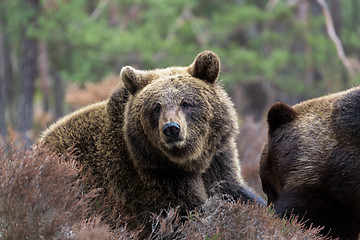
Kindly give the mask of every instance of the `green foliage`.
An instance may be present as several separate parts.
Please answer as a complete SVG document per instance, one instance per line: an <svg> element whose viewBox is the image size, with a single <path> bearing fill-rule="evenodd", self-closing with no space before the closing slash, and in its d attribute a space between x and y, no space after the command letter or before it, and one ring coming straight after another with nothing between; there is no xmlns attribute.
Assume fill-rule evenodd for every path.
<svg viewBox="0 0 360 240"><path fill-rule="evenodd" d="M63 0L42 0L40 13L37 17L37 25L29 27L28 34L36 38L46 40L52 68L58 71L64 79L81 83L88 81L97 81L114 72L118 73L123 65L130 65L145 69L188 64L198 52L207 49L216 51L222 59L222 75L225 85L240 81L270 81L288 93L309 96L318 95L330 90L334 91L359 82L359 77L349 80L341 63L338 59L334 45L326 34L324 19L320 11L309 11L309 19L304 23L297 18L296 8L291 7L284 1L280 1L272 11L266 10L266 1L234 1L176 0L172 1L158 0L149 1L141 0L88 1L84 0L71 1ZM19 53L19 33L22 25L26 24L29 18L34 17L34 11L29 7L24 7L27 1L21 0L5 0L0 6L0 11L5 14L6 23L5 30L10 35L15 52ZM355 56L360 52L359 36L360 30L357 26L360 22L357 12L360 5L352 1L340 2L343 24L340 36L348 53ZM116 12L115 23L111 23L110 9ZM316 9L316 2L310 4L311 9Z"/></svg>

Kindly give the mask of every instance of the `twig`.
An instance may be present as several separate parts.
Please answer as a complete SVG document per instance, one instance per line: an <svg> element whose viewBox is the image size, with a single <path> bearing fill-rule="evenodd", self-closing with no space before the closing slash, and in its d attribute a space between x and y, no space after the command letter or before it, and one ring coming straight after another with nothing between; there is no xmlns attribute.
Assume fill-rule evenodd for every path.
<svg viewBox="0 0 360 240"><path fill-rule="evenodd" d="M110 1L111 0L101 0L98 4L94 11L91 13L90 18L94 19L95 20L99 17L105 8L106 6Z"/></svg>

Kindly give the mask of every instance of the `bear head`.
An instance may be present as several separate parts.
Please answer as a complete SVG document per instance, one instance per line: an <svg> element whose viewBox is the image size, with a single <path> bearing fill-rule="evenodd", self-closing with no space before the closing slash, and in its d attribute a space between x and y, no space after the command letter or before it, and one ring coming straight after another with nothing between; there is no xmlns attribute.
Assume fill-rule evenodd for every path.
<svg viewBox="0 0 360 240"><path fill-rule="evenodd" d="M236 134L237 130L235 113L232 109L232 104L223 89L218 83L218 77L220 69L220 61L216 54L208 50L199 54L191 65L187 67L173 67L148 71L138 70L128 66L122 69L120 75L125 87L131 95L125 111L124 132L129 151L136 164L142 169L181 169L187 171L198 171L203 172L208 167L215 152L222 148L228 138Z"/></svg>
<svg viewBox="0 0 360 240"><path fill-rule="evenodd" d="M309 100L298 104L292 107L283 103L276 103L269 109L267 117L268 125L268 138L262 151L259 171L264 191L268 197L268 203L273 205L277 213L282 216L294 213L306 220L308 225L325 226L323 232L327 234L331 230L330 234L334 236L342 236L346 238L349 234L358 234L352 229L359 229L360 203L360 88L354 88L347 91Z"/></svg>

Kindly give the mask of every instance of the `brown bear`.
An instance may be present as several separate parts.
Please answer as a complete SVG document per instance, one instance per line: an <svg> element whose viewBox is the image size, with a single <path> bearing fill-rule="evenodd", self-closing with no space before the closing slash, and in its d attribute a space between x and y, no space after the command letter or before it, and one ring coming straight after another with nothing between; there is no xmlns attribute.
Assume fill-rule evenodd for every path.
<svg viewBox="0 0 360 240"><path fill-rule="evenodd" d="M149 212L157 213L162 209L179 206L187 210L193 209L203 203L213 191L215 184L218 191L235 199L240 198L244 201L255 201L262 203L262 199L257 197L247 186L241 176L235 138L238 132L237 119L232 102L218 81L220 61L217 55L209 50L199 54L189 67L172 67L147 71L135 69L129 66L123 67L120 74L121 82L108 100L84 108L64 117L43 133L40 143L49 145L61 154L70 148L76 149L76 155L82 166L98 179L99 185L112 194L117 202L131 215L135 215L139 224L149 221Z"/></svg>
<svg viewBox="0 0 360 240"><path fill-rule="evenodd" d="M268 125L268 139L263 148L260 164L260 175L262 182L263 190L268 197L268 204L272 204L278 214L282 216L296 214L304 221L307 226L324 226L322 234L345 239L357 239L360 231L360 87L346 91L302 102L292 107L282 103L276 103L269 109L267 117Z"/></svg>

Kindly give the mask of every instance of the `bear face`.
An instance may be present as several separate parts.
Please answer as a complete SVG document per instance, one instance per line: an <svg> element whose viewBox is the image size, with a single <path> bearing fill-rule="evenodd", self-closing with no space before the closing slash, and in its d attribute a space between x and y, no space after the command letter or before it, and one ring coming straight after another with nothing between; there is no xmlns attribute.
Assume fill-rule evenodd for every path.
<svg viewBox="0 0 360 240"><path fill-rule="evenodd" d="M282 103L275 103L269 110L267 119L269 128L268 139L263 148L260 164L260 175L264 191L268 197L268 203L273 205L277 213L282 216L293 214L299 215L304 220L308 220L305 225L325 226L322 233L347 239L356 239L360 231L360 131L360 88L354 88L347 91L314 99L300 103L292 107Z"/></svg>
<svg viewBox="0 0 360 240"><path fill-rule="evenodd" d="M144 169L172 169L176 167L187 171L204 172L209 166L214 155L220 149L216 149L218 142L224 140L229 136L237 134L237 127L233 117L234 113L229 111L222 116L213 116L220 111L213 108L222 108L223 99L230 101L218 92L222 91L216 81L219 73L220 63L216 55L211 52L202 52L195 60L193 64L186 68L171 68L167 70L142 71L127 67L123 68L120 75L126 87L132 95L126 108L124 130L129 149L134 153L133 159L138 160L137 165ZM222 123L229 125L219 128L219 117L223 118ZM224 117L230 114L231 118Z"/></svg>

